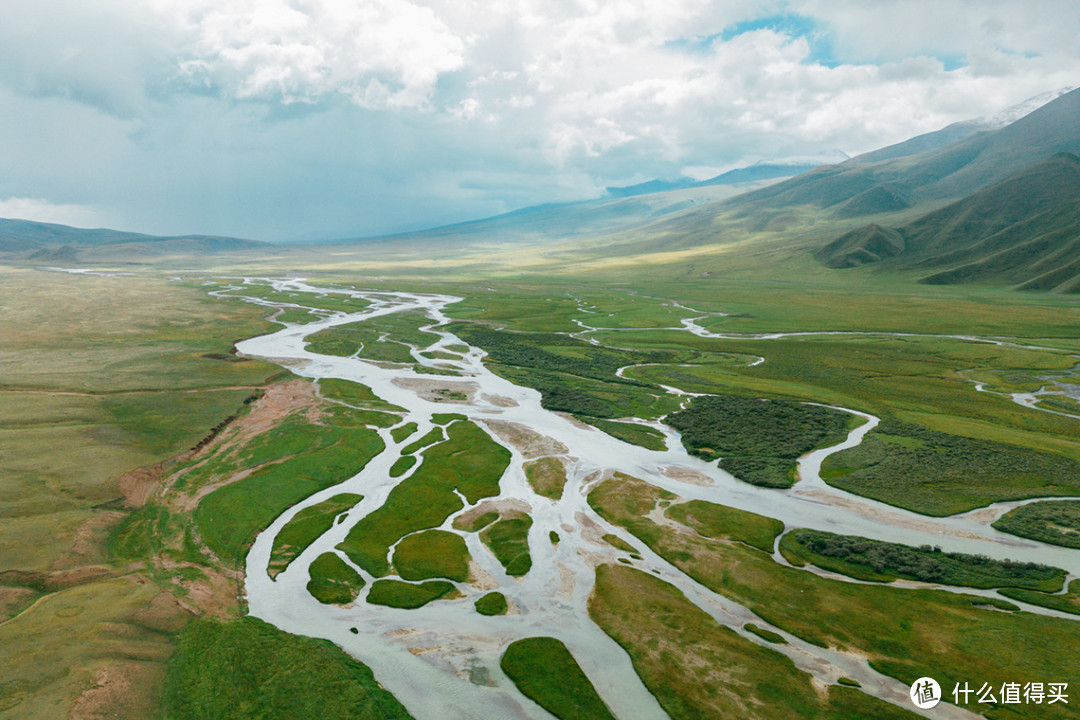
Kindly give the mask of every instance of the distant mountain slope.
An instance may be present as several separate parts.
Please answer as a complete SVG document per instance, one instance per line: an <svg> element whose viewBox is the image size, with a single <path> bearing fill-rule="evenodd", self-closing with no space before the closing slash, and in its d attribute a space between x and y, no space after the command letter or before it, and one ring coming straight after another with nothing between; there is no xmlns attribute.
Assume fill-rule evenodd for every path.
<svg viewBox="0 0 1080 720"><path fill-rule="evenodd" d="M201 255L269 248L274 247L262 242L228 237L193 235L163 237L105 229L82 229L63 225L14 219L0 219L0 258L9 261L26 261L64 265L76 264L82 261L120 261L151 258L167 255Z"/></svg>
<svg viewBox="0 0 1080 720"><path fill-rule="evenodd" d="M761 162L746 167L734 169L711 178L699 181L686 178L671 181L661 180L653 180L629 186L604 188L610 198L622 198L675 190L723 185L732 185L793 177L822 165L822 162L809 162L777 163Z"/></svg>
<svg viewBox="0 0 1080 720"><path fill-rule="evenodd" d="M1040 160L1059 152L1080 154L1080 90L1072 90L1001 129L974 133L950 144L911 154L899 146L854 158L838 165L822 167L805 174L728 201L730 206L746 213L762 209L797 205L841 209L841 217L868 214L896 209L890 198L912 204L958 198L1002 180ZM868 190L873 193L866 202L847 203Z"/></svg>
<svg viewBox="0 0 1080 720"><path fill-rule="evenodd" d="M970 282L1003 282L1025 288L1080 292L1080 157L1066 153L1059 153L1000 182L896 229L871 224L847 233L817 251L816 257L828 266L839 268L880 262L897 267L934 271L922 281L933 284L950 284Z"/></svg>
<svg viewBox="0 0 1080 720"><path fill-rule="evenodd" d="M1020 119L1046 104L1070 92L1074 88L1065 88L1059 90L1042 93L989 117L983 117L953 123L940 130L920 135L890 146L868 152L853 158L855 162L864 164L904 157L937 149L960 141L977 133L1002 128Z"/></svg>
<svg viewBox="0 0 1080 720"><path fill-rule="evenodd" d="M743 186L723 185L688 188L621 198L605 198L574 203L538 205L487 218L403 234L372 238L349 238L321 244L326 245L349 244L360 242L373 243L437 242L444 245L448 243L495 242L502 244L544 244L554 241L609 234L646 226L661 219L676 216L686 211L735 196L746 191Z"/></svg>

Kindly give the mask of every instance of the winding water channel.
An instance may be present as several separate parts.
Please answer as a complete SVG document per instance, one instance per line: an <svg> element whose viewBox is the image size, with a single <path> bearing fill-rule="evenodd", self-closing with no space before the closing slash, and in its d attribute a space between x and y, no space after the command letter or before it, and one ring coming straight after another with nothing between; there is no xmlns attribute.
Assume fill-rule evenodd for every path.
<svg viewBox="0 0 1080 720"><path fill-rule="evenodd" d="M599 470L621 471L689 499L705 500L778 518L789 527L805 527L914 545L932 544L947 550L1055 565L1080 576L1080 553L1000 533L989 526L986 513L933 519L828 487L819 477L821 462L830 454L858 444L878 419L858 412L866 421L837 446L808 454L799 461L800 482L788 490L762 489L739 481L713 465L687 454L672 429L654 422L667 435L667 450L657 452L629 444L541 407L539 393L496 376L483 365L484 353L438 327L448 321L443 308L459 299L448 295L351 291L313 287L302 280L262 280L283 294L281 303L250 297L249 301L276 307L296 306L283 293L347 293L371 303L361 313L337 314L238 343L239 353L282 364L298 375L314 379L339 378L367 385L382 399L408 410L402 422L416 422L419 430L398 444L387 429L378 430L387 448L360 472L290 508L257 538L246 560L246 590L250 613L287 631L331 640L371 667L377 678L419 720L464 720L553 717L522 696L497 666L506 645L515 639L543 635L557 637L566 644L617 717L650 720L668 717L637 676L626 653L591 621L586 608L596 565L626 557L598 539L610 532L636 547L642 559L633 564L678 587L696 605L749 640L786 654L799 668L830 685L843 676L858 681L865 692L912 710L906 685L873 671L862 656L815 647L770 625L744 607L699 585L623 529L609 525L584 500ZM460 533L488 583L484 590L459 582L463 599L437 601L417 610L400 610L365 603L372 578L354 565L369 583L352 607L322 605L307 592L308 566L321 553L334 550L357 521L380 506L399 479L390 478L389 469L409 442L434 427L433 413L461 412L510 450L513 458L500 483L501 495L486 501L512 500L528 504L533 522L528 539L534 565L524 578L512 579L474 533ZM421 310L431 319L432 345L411 351L418 364L456 369L463 377L432 376L406 367L314 354L305 349L305 337L326 328L408 310ZM569 480L561 500L554 501L533 492L521 467L526 458L491 429L491 420L517 423L566 447ZM365 497L275 579L266 574L274 537L297 512L345 491ZM472 608L475 600L493 588L505 593L514 611L506 616L481 616ZM417 388L424 381L447 385L470 383L467 402L437 401ZM742 629L747 622L779 632L790 644L773 646ZM936 718L973 718L972 713L944 703L922 714ZM431 360L418 352L440 350L455 359ZM1057 616L1055 611L1024 605L1024 610ZM973 594L994 594L965 588L941 588ZM561 535L557 547L548 540L550 530ZM455 533L451 523L457 512L441 528ZM1001 503L1001 512L1018 503ZM702 330L691 322L687 331Z"/></svg>

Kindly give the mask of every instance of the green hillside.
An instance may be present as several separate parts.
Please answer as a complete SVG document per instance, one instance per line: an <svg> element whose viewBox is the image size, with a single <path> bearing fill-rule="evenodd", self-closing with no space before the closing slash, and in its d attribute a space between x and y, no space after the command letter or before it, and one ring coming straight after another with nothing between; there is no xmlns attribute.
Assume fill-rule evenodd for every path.
<svg viewBox="0 0 1080 720"><path fill-rule="evenodd" d="M895 229L872 224L847 232L822 248L814 255L828 267L843 268L879 262L886 268L913 268L923 273L922 281L931 284L953 284L975 282L994 282L1032 289L1080 292L1080 208L1076 201L1080 196L1080 157L1061 152L994 185Z"/></svg>

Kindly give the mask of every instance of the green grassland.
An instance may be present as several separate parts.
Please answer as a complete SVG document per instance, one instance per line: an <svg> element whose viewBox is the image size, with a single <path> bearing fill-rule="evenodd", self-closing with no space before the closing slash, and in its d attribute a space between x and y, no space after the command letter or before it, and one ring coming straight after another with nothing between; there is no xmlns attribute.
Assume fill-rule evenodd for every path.
<svg viewBox="0 0 1080 720"><path fill-rule="evenodd" d="M993 523L994 528L1017 535L1071 548L1080 548L1080 501L1043 501L1020 506L1010 511Z"/></svg>
<svg viewBox="0 0 1080 720"><path fill-rule="evenodd" d="M47 570L72 544L81 525L103 520L96 507L122 497L116 479L125 471L154 464L196 445L215 427L236 413L279 368L258 361L233 362L229 352L235 339L272 329L255 309L229 307L185 286L156 279L73 277L55 272L0 271L0 408L0 477L0 569Z"/></svg>
<svg viewBox="0 0 1080 720"><path fill-rule="evenodd" d="M370 303L362 298L353 297L344 292L317 293L293 291L292 290L281 292L274 290L269 284L255 283L248 283L235 290L226 291L222 295L231 296L248 296L276 302L291 303L307 307L338 312L352 313L361 311L369 307ZM225 283L219 283L222 287Z"/></svg>
<svg viewBox="0 0 1080 720"><path fill-rule="evenodd" d="M364 498L360 495L343 493L300 511L284 526L274 539L268 571L272 577L285 570L292 561L315 540L332 527L335 520L340 514L350 509Z"/></svg>
<svg viewBox="0 0 1080 720"><path fill-rule="evenodd" d="M596 584L589 601L589 616L629 654L640 677L673 720L695 720L708 717L735 717L768 720L775 718L915 718L912 713L852 690L834 686L819 694L811 684L809 676L797 669L788 658L742 637L720 624L692 603L674 586L635 569L609 564L598 567Z"/></svg>
<svg viewBox="0 0 1080 720"><path fill-rule="evenodd" d="M500 513L493 511L473 515L468 513L455 518L453 522L455 529L471 532L478 532L500 518Z"/></svg>
<svg viewBox="0 0 1080 720"><path fill-rule="evenodd" d="M822 465L822 476L830 485L929 515L946 515L971 509L996 501L1021 499L1030 497L1080 494L1080 462L1074 459L989 440L976 439L929 430L912 424L884 421L866 436L860 445L828 457Z"/></svg>
<svg viewBox="0 0 1080 720"><path fill-rule="evenodd" d="M416 362L410 351L410 346L425 347L438 340L435 334L418 330L422 326L428 325L432 322L418 310L377 317L344 325L328 328L310 336L307 349L315 353L347 357L356 354L364 359L407 364Z"/></svg>
<svg viewBox="0 0 1080 720"><path fill-rule="evenodd" d="M395 461L389 470L390 477L399 477L403 475L417 463L418 461L415 456L407 455L403 455Z"/></svg>
<svg viewBox="0 0 1080 720"><path fill-rule="evenodd" d="M342 402L361 409L390 412L404 412L404 409L381 400L367 387L359 383L335 378L325 378L319 380L317 384L321 395L328 399Z"/></svg>
<svg viewBox="0 0 1080 720"><path fill-rule="evenodd" d="M391 432L391 436L396 443L400 443L414 433L415 433L418 427L416 422L408 422L392 429Z"/></svg>
<svg viewBox="0 0 1080 720"><path fill-rule="evenodd" d="M918 548L892 543L805 529L796 529L782 537L780 549L792 564L801 565L806 563L863 580L887 582L899 578L941 584L983 588L1014 587L1047 592L1060 590L1066 577L1065 571L1044 565L993 560L984 556L945 552L927 546Z"/></svg>
<svg viewBox="0 0 1080 720"><path fill-rule="evenodd" d="M434 580L416 584L390 579L381 579L374 582L367 596L367 603L387 606L402 609L413 609L421 607L433 601L450 595L457 591L452 583L441 580Z"/></svg>
<svg viewBox="0 0 1080 720"><path fill-rule="evenodd" d="M181 720L194 720L206 718L245 720L251 718L311 720L354 719L386 720L411 717L395 698L376 682L370 670L327 641L289 635L253 617L225 623L209 620L194 621L181 635L176 653L169 663L170 673L165 692L164 716Z"/></svg>
<svg viewBox="0 0 1080 720"><path fill-rule="evenodd" d="M400 539L411 533L436 527L464 506L453 490L461 492L470 503L498 494L499 481L510 460L510 452L490 439L480 428L469 422L456 422L447 428L447 440L432 446L423 452L423 462L419 469L391 490L384 505L363 518L351 529L345 541L339 546L358 565L376 577L388 574L390 567L387 556L390 547Z"/></svg>
<svg viewBox="0 0 1080 720"><path fill-rule="evenodd" d="M566 469L562 461L553 457L544 457L524 463L523 468L527 479L534 491L538 494L558 501L562 496L563 490L567 480Z"/></svg>
<svg viewBox="0 0 1080 720"><path fill-rule="evenodd" d="M1017 600L1063 612L1080 615L1080 580L1073 580L1070 584L1066 593L1062 594L1052 594L1024 589L1014 588L1007 588L999 591L1001 595Z"/></svg>
<svg viewBox="0 0 1080 720"><path fill-rule="evenodd" d="M510 576L516 577L526 575L531 568L532 562L528 544L528 533L533 521L527 516L500 519L479 532L481 540L488 546Z"/></svg>
<svg viewBox="0 0 1080 720"><path fill-rule="evenodd" d="M0 590L5 622L0 626L0 715L13 718L100 717L146 718L155 717L408 717L363 668L329 644L292 637L254 621L224 622L191 619L206 612L233 618L239 611L235 583L206 551L190 512L177 501L242 469L266 467L309 451L323 457L327 477L336 463L348 469L369 449L362 422L330 409L318 425L289 416L280 420L265 434L236 445L232 433L262 396L270 379L289 377L276 366L235 356L233 342L273 330L266 308L208 297L203 286L148 277L94 277L0 268L0 300L5 320L0 326L0 473L1 477L0 558ZM273 478L266 474L232 499L247 510L219 507L199 514L205 520L225 514L238 522L237 538L265 525L285 508L312 491L303 484L318 472L295 465L299 478L287 478L253 509ZM119 477L138 468L145 482L176 481L147 500L125 501ZM333 448L346 436L358 442L348 458ZM287 680L271 681L284 667L295 673Z"/></svg>
<svg viewBox="0 0 1080 720"><path fill-rule="evenodd" d="M766 399L752 399L734 396L695 397L686 409L668 416L665 422L680 431L684 446L692 453L707 460L721 458L720 466L737 477L753 484L769 487L789 487L795 482L796 462L799 457L813 449L839 443L846 437L851 416L830 408Z"/></svg>
<svg viewBox="0 0 1080 720"><path fill-rule="evenodd" d="M324 604L351 604L365 585L363 578L337 555L327 551L314 560L309 567L309 581L306 588L311 595Z"/></svg>
<svg viewBox="0 0 1080 720"><path fill-rule="evenodd" d="M1078 678L1074 662L1058 649L1080 642L1080 624L1054 618L982 609L983 599L943 591L898 589L887 586L854 584L819 577L800 569L780 566L766 553L747 546L676 531L642 518L665 496L644 482L619 479L603 482L589 496L590 504L605 518L628 529L646 544L703 585L744 605L775 626L822 647L834 647L866 654L876 669L908 683L931 672L944 687L974 676L1000 686L1021 668L1035 676ZM628 645L637 642L645 616L664 617L654 608L634 614L633 636L612 635ZM640 590L621 589L603 596L606 602L631 601L651 605L640 597ZM1070 710L1053 707L1039 708L1039 717L1067 717ZM1008 708L989 709L989 717L1014 717ZM1054 636L1054 644L1043 641Z"/></svg>
<svg viewBox="0 0 1080 720"><path fill-rule="evenodd" d="M722 505L700 501L689 501L668 506L665 512L665 516L678 522L709 538L724 539L741 542L769 553L773 551L776 537L784 531L784 524L778 520L746 511L735 510Z"/></svg>
<svg viewBox="0 0 1080 720"><path fill-rule="evenodd" d="M469 564L470 556L463 538L455 533L441 530L429 530L406 536L396 545L393 554L393 567L403 579L413 581L440 578L464 582L469 579Z"/></svg>
<svg viewBox="0 0 1080 720"><path fill-rule="evenodd" d="M594 418L578 417L583 419L604 432L623 441L653 450L661 451L666 449L665 437L662 432L654 428L632 423Z"/></svg>
<svg viewBox="0 0 1080 720"><path fill-rule="evenodd" d="M499 592L490 592L475 601L475 608L479 614L488 616L499 615L505 615L508 610L508 604L505 595Z"/></svg>
<svg viewBox="0 0 1080 720"><path fill-rule="evenodd" d="M410 455L415 453L423 448L445 439L442 427L435 427L423 436L406 446L401 451L403 455Z"/></svg>
<svg viewBox="0 0 1080 720"><path fill-rule="evenodd" d="M244 554L257 533L266 527L284 509L318 491L337 484L359 472L384 447L381 439L365 425L352 423L347 413L343 413L333 424L310 428L302 436L309 445L302 451L279 462L269 463L242 479L212 492L203 499L194 516L205 543L222 559L242 566Z"/></svg>
<svg viewBox="0 0 1080 720"><path fill-rule="evenodd" d="M556 638L544 637L533 637L513 642L506 649L500 663L502 669L524 695L561 720L615 720L610 711L596 692L594 687L564 644Z"/></svg>
<svg viewBox="0 0 1080 720"><path fill-rule="evenodd" d="M134 512L120 501L119 473L165 461L243 418L277 367L233 355L233 342L279 327L263 320L273 310L207 297L202 281L175 283L149 277L103 278L0 268L0 477L0 568L44 573L0 589L0 611L15 616L0 626L0 711L27 718L65 717L100 671L126 667L128 717L159 716L164 686L191 698L186 717L260 716L263 701L281 690L291 717L331 717L354 696L371 706L378 692L344 654L232 622L208 631L198 619L175 652L186 611L162 625L139 614L159 597L177 597L202 614L194 584L219 578L212 612L232 617L243 610L212 551L235 568L249 538L290 505L359 465L376 447L369 425L392 427L399 411L352 382L320 381L321 396L357 407L328 411L319 422L290 415L261 436L165 468L181 474L169 494ZM1080 307L1073 297L978 286L916 286L914 274L825 269L805 252L864 222L797 209L741 219L719 213L699 235L681 237L677 220L648 236L626 234L552 246L552 252L436 247L421 269L413 252L382 258L368 247L338 264L313 250L235 262L253 269L312 267L314 278L383 288L450 292L465 299L447 309L457 333L489 352L488 366L502 376L542 391L545 407L574 414L628 441L658 448L658 435L617 418L661 418L681 405L658 384L715 395L840 405L878 414L885 422L865 446L883 445L900 471L922 462L949 480L938 488L908 475L854 483L874 469L841 455L855 491L940 515L1006 498L1077 494L1069 479L1080 450L1075 420L1020 407L1002 396L975 392L972 379L1003 391L1030 388L1037 378L1075 368ZM1017 612L994 599L837 582L776 564L767 554L781 529L775 521L704 503L671 503L665 515L690 531L677 532L642 519L666 495L627 491L626 479L591 499L602 512L700 582L750 607L769 623L807 640L867 654L878 669L906 681L931 673L945 685L975 678L1001 683L1025 667L1033 677L1080 683L1065 648L1080 645L1074 623ZM785 659L700 615L674 588L622 566L601 567L590 609L602 627L627 649L646 683L675 717L908 717L850 688L815 689ZM446 440L423 449L423 464L343 546L356 563L378 575L390 572L389 549L409 535L436 527L461 508L455 487L472 502L495 494L509 456L474 425L455 421ZM427 347L437 336L418 330L429 321L416 313L345 325L336 352L384 353L411 365L405 344ZM759 339L703 338L669 328L704 314L698 323L714 332L829 331L949 333L1012 337L1061 350L1039 351L946 338L838 335ZM323 599L356 597L358 589L336 557L313 567L314 592ZM451 584L376 581L374 599L409 606ZM1072 612L1080 587L1060 596L1012 587L1005 596ZM356 311L366 304L340 295L317 297L280 298L338 311ZM485 525L508 564L524 533L499 525ZM124 577L91 576L62 587L53 569L86 566ZM248 468L257 472L185 506L176 502ZM293 688L290 667L303 668L303 688ZM340 449L353 437L361 439L359 456ZM282 318L303 323L308 313L289 309ZM1004 706L987 710L992 718L1016 717ZM1042 716L1065 717L1057 707L1043 707ZM724 676L705 682L700 668ZM263 285L244 291L276 295ZM603 330L585 332L574 319ZM884 223L903 226L902 213Z"/></svg>

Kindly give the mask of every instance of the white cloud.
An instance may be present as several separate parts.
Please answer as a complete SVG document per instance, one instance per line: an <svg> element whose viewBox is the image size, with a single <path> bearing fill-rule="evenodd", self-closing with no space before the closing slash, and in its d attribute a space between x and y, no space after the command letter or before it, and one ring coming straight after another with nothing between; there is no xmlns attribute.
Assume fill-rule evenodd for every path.
<svg viewBox="0 0 1080 720"><path fill-rule="evenodd" d="M107 215L99 209L91 206L74 204L56 204L44 199L11 197L13 198L0 199L0 217L84 227L100 227L106 223Z"/></svg>
<svg viewBox="0 0 1080 720"><path fill-rule="evenodd" d="M0 196L58 198L90 207L115 208L148 232L201 230L246 235L303 234L313 222L373 231L474 216L517 204L571 199L571 194L654 177L674 177L685 168L728 168L746 160L868 150L964 119L994 112L1045 90L1077 84L1080 77L1080 10L1073 0L916 0L882 3L845 0L382 0L6 0L0 34ZM746 21L758 29L733 35L733 28ZM787 13L800 16L794 22L768 20Z"/></svg>
<svg viewBox="0 0 1080 720"><path fill-rule="evenodd" d="M344 95L360 105L376 107L416 107L426 104L440 75L461 68L465 43L439 19L431 9L403 0L363 0L357 3L328 0L187 0L181 3L159 0L157 10L173 19L192 41L183 62L209 77L225 91L242 98L263 98L289 103L298 101L312 103L333 95Z"/></svg>

